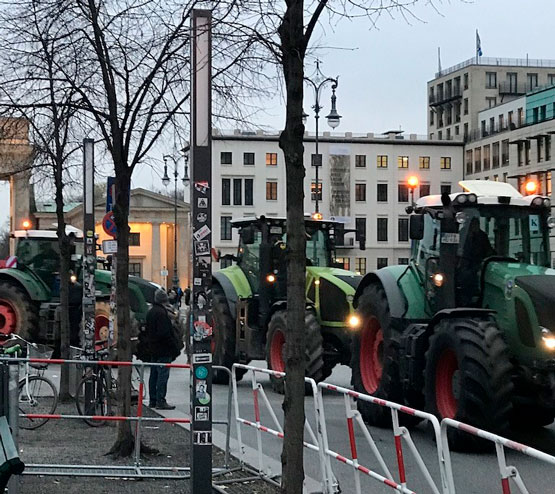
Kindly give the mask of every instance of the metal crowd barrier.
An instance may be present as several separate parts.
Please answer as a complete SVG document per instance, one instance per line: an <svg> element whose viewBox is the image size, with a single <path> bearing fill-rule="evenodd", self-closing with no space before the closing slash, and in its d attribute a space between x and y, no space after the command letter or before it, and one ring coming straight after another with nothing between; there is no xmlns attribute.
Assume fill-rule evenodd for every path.
<svg viewBox="0 0 555 494"><path fill-rule="evenodd" d="M505 455L505 448L511 449L544 462L555 465L555 456L550 455L536 449L483 430L477 428L451 419L443 419L441 426L441 441L443 449L445 453L447 467L449 470L451 482L453 479L448 440L448 428L451 427L494 443L495 447L501 481L502 494L511 494L511 479L521 494L528 494L528 490L516 467L507 465ZM456 494L455 485L451 483L449 493Z"/></svg>
<svg viewBox="0 0 555 494"><path fill-rule="evenodd" d="M26 363L62 364L115 367L126 366L139 368L140 381L136 416L122 416L112 415L104 416L69 414L20 414L17 405L18 396L17 387L19 380L19 365L10 365L10 389L17 389L11 400L15 398L16 404L10 403L11 409L16 411L10 415L10 425L12 429L14 440L17 446L18 424L18 418L59 420L63 419L78 420L108 421L113 422L124 421L135 422L135 445L134 464L118 466L110 465L33 464L26 464L25 475L76 476L98 477L131 478L186 479L190 477L190 467L148 467L141 465L141 424L154 422L184 424L192 423L190 418L143 417L144 367L163 367L181 369L191 369L191 364L159 363L81 360L76 360L32 358L0 358L0 364ZM229 466L229 452L231 417L232 388L228 386L227 413L226 419L212 421L212 424L226 425L226 446L224 466L213 468L213 475L222 475L232 470ZM228 373L231 380L231 371L225 367L214 366L214 368Z"/></svg>
<svg viewBox="0 0 555 494"><path fill-rule="evenodd" d="M243 468L253 474L255 478L261 478L274 484L279 485L275 480L276 475L267 474L264 469L262 439L262 432L283 440L284 436L283 429L262 386L256 379L257 374L263 374L280 378L285 377L285 373L270 370L242 364L234 364L232 368L232 380L237 437L239 447L240 461ZM320 408L317 402L318 398L317 385L313 379L305 378L305 383L309 384L312 389L314 400L314 409L317 420L318 429L315 433L308 420L305 419L305 430L310 439L302 441L305 448L318 453L323 483L329 483L333 478L333 474L327 469L321 441L322 437L320 430ZM237 385L236 369L246 370L251 376L253 403L254 421L242 417L240 412ZM247 468L244 456L244 446L242 438L241 425L256 429L258 464L256 469ZM260 402L261 400L274 425L270 427L261 424ZM248 481L248 479L242 479L242 481Z"/></svg>

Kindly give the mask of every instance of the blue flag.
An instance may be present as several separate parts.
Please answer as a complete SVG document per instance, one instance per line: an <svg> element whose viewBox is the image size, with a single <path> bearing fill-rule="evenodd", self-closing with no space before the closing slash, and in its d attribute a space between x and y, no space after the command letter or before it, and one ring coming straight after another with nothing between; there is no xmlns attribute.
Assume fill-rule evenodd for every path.
<svg viewBox="0 0 555 494"><path fill-rule="evenodd" d="M481 47L481 42L478 30L476 30L476 55L480 58L483 54Z"/></svg>

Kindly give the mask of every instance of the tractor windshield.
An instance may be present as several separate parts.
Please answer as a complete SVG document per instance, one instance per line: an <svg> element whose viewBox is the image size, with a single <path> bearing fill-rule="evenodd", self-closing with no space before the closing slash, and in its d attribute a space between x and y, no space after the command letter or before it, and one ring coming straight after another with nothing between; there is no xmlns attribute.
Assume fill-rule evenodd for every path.
<svg viewBox="0 0 555 494"><path fill-rule="evenodd" d="M493 255L515 258L520 262L535 265L550 266L549 232L546 214L536 209L517 207L482 206L478 208L467 208L463 209L464 219L459 230L460 235L459 256L464 258L470 255L477 255L483 258Z"/></svg>
<svg viewBox="0 0 555 494"><path fill-rule="evenodd" d="M331 261L329 237L329 232L319 229L312 228L307 225L306 257L308 265L323 267L328 267L331 265Z"/></svg>

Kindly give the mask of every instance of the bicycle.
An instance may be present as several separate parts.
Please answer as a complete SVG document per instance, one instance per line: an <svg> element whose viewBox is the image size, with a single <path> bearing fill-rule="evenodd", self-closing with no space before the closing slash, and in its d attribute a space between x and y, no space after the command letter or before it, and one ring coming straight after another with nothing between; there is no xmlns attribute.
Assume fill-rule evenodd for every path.
<svg viewBox="0 0 555 494"><path fill-rule="evenodd" d="M21 365L25 370L25 374L18 384L18 407L21 414L53 415L58 403L58 393L57 388L51 380L44 376L48 363L34 363L26 362ZM8 337L3 334L2 340L19 340L26 346L28 358L50 359L54 350L44 345L29 342L15 333ZM19 417L19 427L28 430L34 430L44 425L50 419L46 418L35 418ZM8 348L4 346L0 347L0 355L11 355L20 356L23 350L21 343ZM37 373L32 373L31 368L37 369Z"/></svg>
<svg viewBox="0 0 555 494"><path fill-rule="evenodd" d="M117 404L117 396L118 380L112 374L112 367L105 365L100 365L96 364L91 366L91 370L79 382L75 395L76 404L79 415L86 416L108 416L112 415L112 410ZM132 399L135 392L138 397L138 390L136 386L141 380L139 369L135 368L136 372L132 375ZM105 424L107 420L84 418L83 420L89 425L93 427L97 427ZM108 360L110 353L109 348L104 348L96 352L98 360ZM85 395L87 385L91 386L91 397L87 403ZM77 359L83 358L84 349L80 348L75 349L79 352ZM143 386L143 400L145 397L145 390ZM103 342L96 342L97 346Z"/></svg>

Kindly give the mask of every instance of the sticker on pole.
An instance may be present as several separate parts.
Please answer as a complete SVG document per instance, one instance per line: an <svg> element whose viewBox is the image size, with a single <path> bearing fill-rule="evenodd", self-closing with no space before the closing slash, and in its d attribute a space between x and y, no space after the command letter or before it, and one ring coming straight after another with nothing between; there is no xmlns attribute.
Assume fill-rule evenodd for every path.
<svg viewBox="0 0 555 494"><path fill-rule="evenodd" d="M113 254L117 253L117 241L115 240L103 240L102 243L102 250L104 254Z"/></svg>
<svg viewBox="0 0 555 494"><path fill-rule="evenodd" d="M212 354L210 353L200 353L198 354L193 354L192 363L195 364L204 364L211 363L212 361Z"/></svg>
<svg viewBox="0 0 555 494"><path fill-rule="evenodd" d="M211 399L210 395L207 391L207 382L204 380L198 380L196 384L195 393L195 397L201 405L207 405L210 403Z"/></svg>
<svg viewBox="0 0 555 494"><path fill-rule="evenodd" d="M212 445L212 432L210 431L193 431L193 444L196 445Z"/></svg>
<svg viewBox="0 0 555 494"><path fill-rule="evenodd" d="M202 240L194 243L194 247L195 255L200 256L204 255L209 254L210 250L209 243L207 240Z"/></svg>
<svg viewBox="0 0 555 494"><path fill-rule="evenodd" d="M193 233L194 238L198 241L200 241L210 234L211 230L210 229L207 225L203 225L200 229Z"/></svg>
<svg viewBox="0 0 555 494"><path fill-rule="evenodd" d="M209 407L207 406L195 406L194 409L194 420L197 421L208 421L209 419Z"/></svg>
<svg viewBox="0 0 555 494"><path fill-rule="evenodd" d="M103 228L107 235L109 235L115 238L117 233L116 225L115 223L114 214L111 212L107 212L109 213L106 213L103 219L102 224Z"/></svg>
<svg viewBox="0 0 555 494"><path fill-rule="evenodd" d="M212 336L212 327L208 323L201 321L195 321L193 324L194 331L193 336L194 341L201 341L208 337Z"/></svg>

